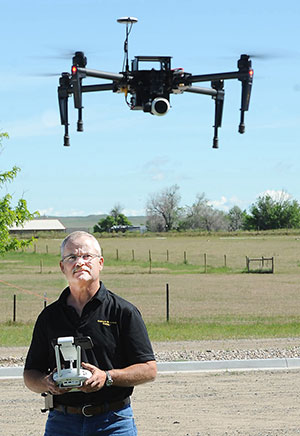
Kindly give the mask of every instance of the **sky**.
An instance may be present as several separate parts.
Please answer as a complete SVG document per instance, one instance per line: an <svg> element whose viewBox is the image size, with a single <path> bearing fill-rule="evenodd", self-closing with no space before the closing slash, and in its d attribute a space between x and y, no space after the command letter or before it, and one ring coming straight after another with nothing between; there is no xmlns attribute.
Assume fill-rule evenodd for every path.
<svg viewBox="0 0 300 436"><path fill-rule="evenodd" d="M194 0L179 2L167 0L18 0L12 1L1 0L0 129L11 137L3 141L0 153L0 172L8 171L15 165L22 169L13 182L1 187L0 197L10 192L15 203L21 196L27 200L29 210L48 216L80 216L107 213L118 203L126 215L144 215L147 201L151 196L177 184L181 198L181 206L191 205L202 192L214 207L227 211L235 205L247 210L265 192L278 195L282 190L300 203L300 151L300 103L300 65L299 30L300 4L299 0L242 2L233 0L209 2ZM59 74L70 71L73 51L85 51L89 68L118 73L122 70L125 25L117 23L117 18L131 16L138 18L129 36L129 61L138 55L172 56L172 68L182 68L193 75L237 70L237 61L242 53L253 55L254 76L250 107L245 117L246 131L244 135L238 133L241 85L238 80L225 81L225 98L222 127L219 131L219 149L212 149L214 114L214 102L209 96L187 93L171 96L171 108L165 116L158 117L139 111L130 110L124 100L124 95L109 91L83 94L84 133L76 132L76 114L71 97L69 103L71 147L63 147L63 128L60 124L57 96ZM96 79L86 79L85 84L106 82ZM198 84L209 87L209 83Z"/></svg>

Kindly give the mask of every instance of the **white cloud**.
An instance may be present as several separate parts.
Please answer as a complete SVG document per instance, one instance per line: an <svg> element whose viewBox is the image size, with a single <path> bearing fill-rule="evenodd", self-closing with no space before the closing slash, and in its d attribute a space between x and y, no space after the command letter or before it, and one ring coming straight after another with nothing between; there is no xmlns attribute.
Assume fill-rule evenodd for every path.
<svg viewBox="0 0 300 436"><path fill-rule="evenodd" d="M145 209L124 209L123 212L125 216L144 216L145 214Z"/></svg>
<svg viewBox="0 0 300 436"><path fill-rule="evenodd" d="M51 208L44 209L40 209L38 210L41 216L65 216L69 217L76 216L84 216L88 215L85 211L81 210L68 210L70 211L62 210L55 210L54 208L50 207Z"/></svg>
<svg viewBox="0 0 300 436"><path fill-rule="evenodd" d="M291 195L284 190L267 190L262 193L259 194L258 197L264 197L268 195L269 196L275 201L282 201L289 200L292 198Z"/></svg>
<svg viewBox="0 0 300 436"><path fill-rule="evenodd" d="M161 181L165 179L168 171L167 167L170 163L170 159L166 156L158 156L153 159L145 163L143 168L143 172L147 174L152 180L157 181Z"/></svg>
<svg viewBox="0 0 300 436"><path fill-rule="evenodd" d="M6 124L6 130L10 132L10 137L13 138L21 137L44 136L48 136L57 133L54 127L60 127L58 112L53 110L47 110L37 116L12 122Z"/></svg>
<svg viewBox="0 0 300 436"><path fill-rule="evenodd" d="M225 196L221 196L221 198L216 200L209 200L208 203L210 205L217 209L227 212L234 206L238 206L241 208L245 207L245 202L239 199L238 197L234 196L228 198Z"/></svg>

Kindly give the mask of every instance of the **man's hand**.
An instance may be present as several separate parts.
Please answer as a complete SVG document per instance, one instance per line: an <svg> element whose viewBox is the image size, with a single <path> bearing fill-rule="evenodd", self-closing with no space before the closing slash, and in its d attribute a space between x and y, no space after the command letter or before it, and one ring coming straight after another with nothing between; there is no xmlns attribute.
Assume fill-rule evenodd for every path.
<svg viewBox="0 0 300 436"><path fill-rule="evenodd" d="M59 388L55 381L53 379L53 375L56 371L56 369L54 369L50 374L45 376L44 378L44 382L46 386L45 392L49 392L54 395L59 395L64 394L71 390L71 388Z"/></svg>
<svg viewBox="0 0 300 436"><path fill-rule="evenodd" d="M92 374L92 375L89 379L85 381L83 385L79 390L86 393L95 392L103 388L104 385L106 380L106 373L95 366L87 363L82 362L82 367L85 369L89 370Z"/></svg>

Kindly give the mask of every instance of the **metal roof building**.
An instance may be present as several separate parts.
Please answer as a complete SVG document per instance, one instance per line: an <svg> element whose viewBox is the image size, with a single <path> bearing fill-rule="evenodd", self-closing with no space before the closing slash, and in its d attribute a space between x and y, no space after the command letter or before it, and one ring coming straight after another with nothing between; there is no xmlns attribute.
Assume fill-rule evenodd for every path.
<svg viewBox="0 0 300 436"><path fill-rule="evenodd" d="M31 220L26 222L21 226L17 226L15 225L9 228L10 231L15 233L20 232L30 232L53 231L66 231L66 229L64 225L57 219L34 219L36 220Z"/></svg>

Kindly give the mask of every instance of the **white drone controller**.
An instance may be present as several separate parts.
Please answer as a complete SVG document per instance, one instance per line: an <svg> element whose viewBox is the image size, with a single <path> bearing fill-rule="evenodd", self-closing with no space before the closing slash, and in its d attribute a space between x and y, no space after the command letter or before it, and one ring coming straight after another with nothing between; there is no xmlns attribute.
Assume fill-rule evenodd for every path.
<svg viewBox="0 0 300 436"><path fill-rule="evenodd" d="M88 370L81 368L81 346L75 344L75 340L74 337L61 337L57 339L57 343L55 346L55 352L57 367L57 371L53 375L53 379L57 384L61 388L71 388L73 392L79 389L84 383L88 379L92 376L92 373ZM62 353L64 360L70 362L70 368L66 369L62 369L61 365L60 352ZM76 360L76 368L74 368L74 363Z"/></svg>

